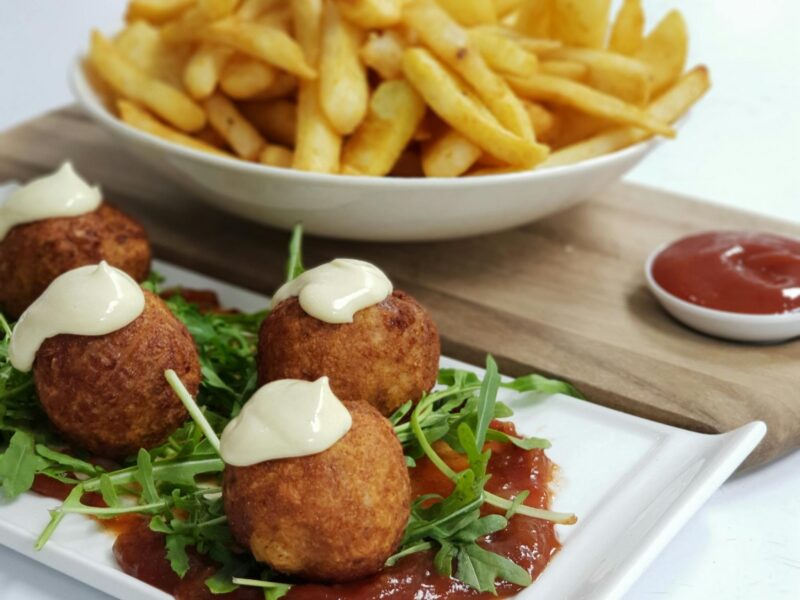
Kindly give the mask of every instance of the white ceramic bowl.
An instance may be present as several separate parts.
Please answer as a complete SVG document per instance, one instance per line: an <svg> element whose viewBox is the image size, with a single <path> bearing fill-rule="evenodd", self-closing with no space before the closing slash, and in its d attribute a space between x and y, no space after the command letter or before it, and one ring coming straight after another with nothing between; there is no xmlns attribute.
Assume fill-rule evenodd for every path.
<svg viewBox="0 0 800 600"><path fill-rule="evenodd" d="M649 288L666 311L678 320L696 330L713 336L741 342L768 343L779 343L800 336L800 312L776 314L752 314L736 313L708 308L688 302L672 294L658 284L652 274L652 265L656 258L669 244L664 244L651 254L645 263L645 276Z"/></svg>
<svg viewBox="0 0 800 600"><path fill-rule="evenodd" d="M302 220L307 232L327 237L379 241L413 241L457 238L498 231L531 222L572 206L596 194L636 165L658 141L653 140L574 165L509 174L463 178L379 178L318 174L267 166L213 155L171 143L125 124L108 111L88 82L79 59L74 63L70 76L71 88L80 105L127 150L214 206L249 219L285 229Z"/></svg>

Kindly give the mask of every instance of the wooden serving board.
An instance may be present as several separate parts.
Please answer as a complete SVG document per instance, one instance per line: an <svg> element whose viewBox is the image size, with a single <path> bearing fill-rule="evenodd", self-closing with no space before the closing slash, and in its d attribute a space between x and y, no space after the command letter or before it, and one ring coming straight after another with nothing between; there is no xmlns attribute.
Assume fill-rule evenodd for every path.
<svg viewBox="0 0 800 600"><path fill-rule="evenodd" d="M499 234L452 242L403 244L354 243L307 238L304 262L312 265L340 255L369 259L388 271L396 286L412 293L433 313L442 334L444 354L480 365L489 351L497 358L503 373L518 375L534 371L570 380L592 401L644 417L701 432L724 432L757 418L768 422L769 434L746 464L756 466L800 446L800 341L765 347L719 341L686 329L665 314L645 287L641 266L654 246L691 232L711 228L756 228L800 236L800 227L734 211L642 187L618 184L588 203L534 224ZM147 227L158 257L263 293L271 293L282 281L288 234L229 216L191 199L184 191L129 157L77 109L67 108L43 116L0 135L0 180L27 179L71 158L80 172L102 185L106 197L139 219Z"/></svg>

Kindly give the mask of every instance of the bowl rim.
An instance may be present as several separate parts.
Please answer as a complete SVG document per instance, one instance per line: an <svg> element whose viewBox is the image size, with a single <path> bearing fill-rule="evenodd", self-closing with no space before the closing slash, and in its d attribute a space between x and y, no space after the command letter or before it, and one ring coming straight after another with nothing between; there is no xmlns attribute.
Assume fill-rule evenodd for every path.
<svg viewBox="0 0 800 600"><path fill-rule="evenodd" d="M664 305L664 297L684 311L690 312L702 319L719 321L724 320L737 322L742 325L746 323L751 324L757 321L765 326L786 323L800 323L800 311L777 313L742 313L710 308L687 301L673 294L660 285L655 279L652 273L652 267L655 260L666 248L688 236L682 236L671 241L662 243L650 253L644 264L644 273L648 286L661 304ZM732 228L728 230L722 229L712 231L741 231L741 229Z"/></svg>
<svg viewBox="0 0 800 600"><path fill-rule="evenodd" d="M233 157L220 156L169 141L129 125L112 114L100 100L84 72L85 55L79 53L73 62L69 73L68 82L73 95L80 105L91 117L124 136L133 137L142 142L185 157L219 167L228 168L241 173L267 175L299 182L377 188L391 187L411 190L415 189L432 188L460 189L488 184L509 184L523 182L543 181L592 171L646 152L663 140L657 136L619 150L576 163L517 172L468 177L376 177L339 174L319 173L256 163Z"/></svg>

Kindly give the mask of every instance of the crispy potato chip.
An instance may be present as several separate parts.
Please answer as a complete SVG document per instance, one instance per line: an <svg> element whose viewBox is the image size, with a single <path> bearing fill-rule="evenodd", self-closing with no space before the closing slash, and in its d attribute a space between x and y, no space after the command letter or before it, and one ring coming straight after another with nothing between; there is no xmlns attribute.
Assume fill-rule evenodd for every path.
<svg viewBox="0 0 800 600"><path fill-rule="evenodd" d="M184 86L191 96L197 99L206 98L214 92L219 82L221 73L235 52L231 48L210 44L200 44L186 65L183 76L183 82Z"/></svg>
<svg viewBox="0 0 800 600"><path fill-rule="evenodd" d="M657 95L679 78L685 66L688 50L688 36L685 22L680 12L673 10L668 13L646 37L635 57L648 65L653 73L653 94Z"/></svg>
<svg viewBox="0 0 800 600"><path fill-rule="evenodd" d="M367 114L369 90L365 68L358 55L362 34L357 28L342 18L333 0L325 0L322 24L322 46L319 65L320 76L319 80L320 104L325 115L336 131L343 135L351 134Z"/></svg>
<svg viewBox="0 0 800 600"><path fill-rule="evenodd" d="M548 154L547 147L515 135L504 128L473 99L458 79L427 50L420 48L409 48L403 54L403 71L407 79L423 97L427 103L441 118L474 143L490 154L510 164L520 166L532 166L543 160Z"/></svg>
<svg viewBox="0 0 800 600"><path fill-rule="evenodd" d="M534 141L531 124L526 111L505 80L490 69L475 46L471 42L466 31L432 0L412 0L404 6L403 20L405 24L417 32L424 43L429 48L452 69L458 73L471 85L475 92L503 126L518 136Z"/></svg>
<svg viewBox="0 0 800 600"><path fill-rule="evenodd" d="M414 134L426 111L425 103L417 93L406 81L401 80L385 81L377 87L370 100L368 113L362 123L344 145L342 155L342 174L381 176L389 173Z"/></svg>
<svg viewBox="0 0 800 600"><path fill-rule="evenodd" d="M607 130L597 135L554 152L542 166L556 166L570 164L596 157L612 152L650 138L652 132L636 127L626 126ZM707 68L700 66L690 71L668 90L650 104L648 111L661 120L672 123L682 116L710 87Z"/></svg>
<svg viewBox="0 0 800 600"><path fill-rule="evenodd" d="M515 40L487 28L476 28L469 31L469 37L472 43L478 48L487 64L498 73L514 75L524 77L533 73L537 70L538 62L536 55L526 50Z"/></svg>
<svg viewBox="0 0 800 600"><path fill-rule="evenodd" d="M640 0L624 0L617 14L611 30L608 47L611 51L630 56L634 55L641 47L643 39L643 33L645 21L644 12Z"/></svg>
<svg viewBox="0 0 800 600"><path fill-rule="evenodd" d="M481 156L483 152L480 148L454 129L448 129L435 139L423 146L422 155L422 167L424 174L428 177L456 177L463 174L469 170Z"/></svg>
<svg viewBox="0 0 800 600"><path fill-rule="evenodd" d="M216 93L203 101L207 112L210 125L222 136L237 155L248 160L256 159L267 142L254 126L248 122L231 101L221 94Z"/></svg>
<svg viewBox="0 0 800 600"><path fill-rule="evenodd" d="M551 36L569 45L596 48L604 47L608 27L610 4L610 0L553 0L551 23Z"/></svg>
<svg viewBox="0 0 800 600"><path fill-rule="evenodd" d="M668 137L674 137L675 133L671 127L639 107L625 102L613 96L599 92L585 85L569 80L542 74L538 74L525 79L517 78L509 78L512 85L521 95L534 100L547 101L571 106L589 114L616 122L634 125L644 128Z"/></svg>
<svg viewBox="0 0 800 600"><path fill-rule="evenodd" d="M346 19L355 25L365 30L392 27L400 22L402 7L402 0L337 0L339 10Z"/></svg>
<svg viewBox="0 0 800 600"><path fill-rule="evenodd" d="M161 138L190 148L223 156L232 156L211 145L180 132L162 123L144 109L129 101L120 98L117 102L117 109L122 121L136 128Z"/></svg>
<svg viewBox="0 0 800 600"><path fill-rule="evenodd" d="M259 102L244 102L239 105L239 109L242 113L267 139L289 147L294 147L297 127L297 107L294 102L283 99Z"/></svg>
<svg viewBox="0 0 800 600"><path fill-rule="evenodd" d="M330 124L321 109L318 81L301 81L298 93L297 114L297 129L293 162L293 168L304 170L327 173L338 173L340 166L341 137ZM291 0L291 4L297 39L308 61L315 66L318 62L321 45L322 7L322 0Z"/></svg>
<svg viewBox="0 0 800 600"><path fill-rule="evenodd" d="M256 97L270 88L277 79L278 73L274 67L262 61L248 56L241 55L235 57L226 64L220 76L220 87L225 94L234 99L247 99Z"/></svg>
<svg viewBox="0 0 800 600"><path fill-rule="evenodd" d="M583 48L564 47L546 54L547 59L566 60L580 63L586 66L588 71L584 80L588 85L598 90L615 96L627 102L639 105L644 105L649 101L651 89L651 79L650 70L646 64L638 60L603 50Z"/></svg>
<svg viewBox="0 0 800 600"><path fill-rule="evenodd" d="M166 121L184 131L190 132L202 129L206 122L205 113L193 100L176 88L150 77L140 70L121 53L114 46L107 38L95 30L92 34L88 60L94 69L119 95L144 105Z"/></svg>

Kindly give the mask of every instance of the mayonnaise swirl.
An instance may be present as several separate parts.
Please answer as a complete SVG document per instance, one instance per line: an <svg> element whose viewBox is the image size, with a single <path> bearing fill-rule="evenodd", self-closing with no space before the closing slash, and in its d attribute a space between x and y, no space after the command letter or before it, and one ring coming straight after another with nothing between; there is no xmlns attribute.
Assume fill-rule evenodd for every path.
<svg viewBox="0 0 800 600"><path fill-rule="evenodd" d="M350 413L331 390L327 376L312 382L289 379L275 381L262 386L244 406L239 414L226 427L221 437L220 452L225 463L234 466L250 466L264 461L317 454L331 447L349 431L352 421Z"/></svg>
<svg viewBox="0 0 800 600"><path fill-rule="evenodd" d="M99 187L90 187L74 170L70 162L66 162L55 172L32 181L12 191L4 200L0 200L0 241L2 241L11 229L17 225L57 217L70 217L88 213L97 209L103 200Z"/></svg>
<svg viewBox="0 0 800 600"><path fill-rule="evenodd" d="M145 302L143 291L137 282L127 274L103 261L99 264L80 267L64 273L54 280L42 295L23 313L13 331L8 349L10 361L15 368L21 371L31 371L39 347L46 339L61 334L92 336L104 335L121 329L139 317L144 310Z"/></svg>
<svg viewBox="0 0 800 600"><path fill-rule="evenodd" d="M354 259L339 258L304 272L295 279L284 284L274 295L272 301L273 308L290 297L297 296L301 307L308 314L322 321L335 324L352 322L355 312L384 301L393 291L392 283L380 269L367 262Z"/></svg>

